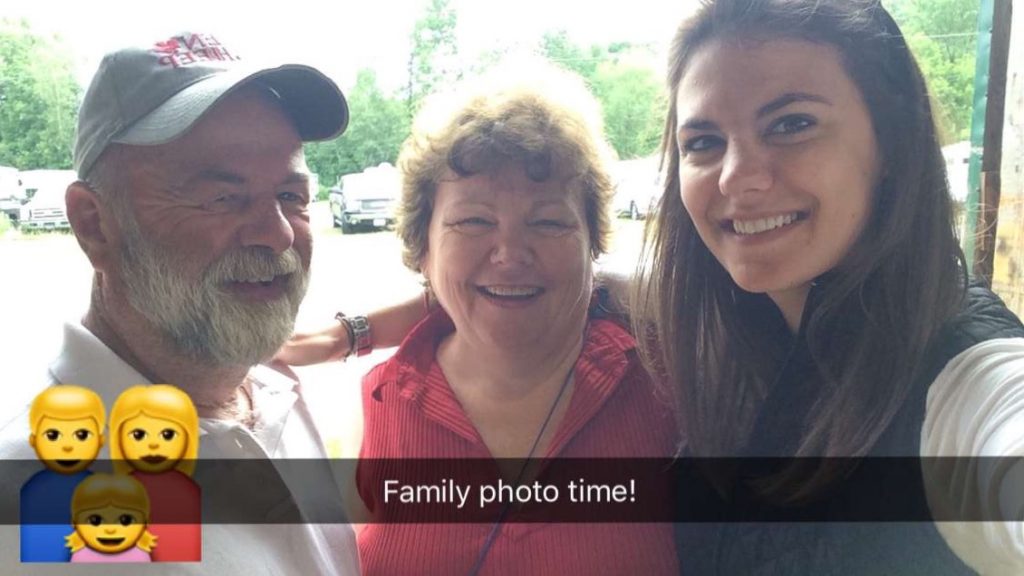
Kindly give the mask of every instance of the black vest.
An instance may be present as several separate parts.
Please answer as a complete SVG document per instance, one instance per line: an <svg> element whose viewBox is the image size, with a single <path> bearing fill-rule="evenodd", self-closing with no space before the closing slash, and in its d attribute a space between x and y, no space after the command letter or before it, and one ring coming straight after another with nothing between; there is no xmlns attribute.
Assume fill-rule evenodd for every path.
<svg viewBox="0 0 1024 576"><path fill-rule="evenodd" d="M881 574L918 575L974 574L946 545L933 522L734 522L677 524L677 547L682 575L870 575ZM903 407L871 451L871 456L897 456L918 455L927 394L932 382L952 358L975 344L998 338L1024 337L1024 326L994 293L978 285L969 287L963 311L947 323L926 354L925 365ZM833 487L826 498L814 505L807 518L849 518L843 512L865 505L878 506L881 498L909 510L927 510L919 466L882 467L882 474L891 473L893 479L879 477L879 466L869 467L860 467ZM800 403L809 397L807 371L814 368L807 349L798 342L779 379L784 397L767 399L763 411L802 413ZM751 518L750 503L756 500L741 493L724 500L702 477L691 470L678 479L679 506L720 506L733 509L731 518ZM895 494L886 492L888 486L902 485ZM677 516L694 517L684 509ZM735 516L737 505L745 508ZM784 417L777 424L788 425Z"/></svg>

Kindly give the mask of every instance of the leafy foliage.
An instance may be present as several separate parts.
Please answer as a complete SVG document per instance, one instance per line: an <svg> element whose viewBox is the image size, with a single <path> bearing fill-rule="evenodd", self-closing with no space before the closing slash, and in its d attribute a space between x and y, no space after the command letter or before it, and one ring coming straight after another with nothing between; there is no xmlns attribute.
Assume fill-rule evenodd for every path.
<svg viewBox="0 0 1024 576"><path fill-rule="evenodd" d="M979 0L891 0L886 3L903 31L928 83L934 101L939 124L945 143L966 139L969 135L972 112Z"/></svg>
<svg viewBox="0 0 1024 576"><path fill-rule="evenodd" d="M25 21L15 22L0 19L0 165L14 166L22 170L46 168L53 169L71 168L71 153L80 89L73 76L71 59L56 39L50 40L34 35Z"/></svg>
<svg viewBox="0 0 1024 576"><path fill-rule="evenodd" d="M449 0L431 0L424 15L415 23L411 39L412 47L408 63L408 82L406 92L407 111L410 118L414 116L423 98L431 93L438 87L446 85L462 76L457 59L458 53L456 33L457 15Z"/></svg>
<svg viewBox="0 0 1024 576"><path fill-rule="evenodd" d="M306 144L305 150L310 168L319 175L322 188L332 186L341 175L360 171L383 162L395 163L401 144L409 133L409 120L404 103L401 99L385 95L378 86L375 72L365 68L358 73L355 87L346 93L350 114L350 123L344 135L332 141ZM321 196L326 192L321 189Z"/></svg>
<svg viewBox="0 0 1024 576"><path fill-rule="evenodd" d="M350 112L350 123L344 135L334 141L307 144L305 150L310 168L320 176L321 188L318 198L325 199L327 191L342 175L361 171L384 162L395 163L402 144L409 134L411 121L425 96L461 76L457 60L458 52L455 31L458 17L448 0L431 0L422 16L414 26L408 63L408 79L402 95L386 95L377 84L376 72L366 69L358 71L356 84L346 95Z"/></svg>
<svg viewBox="0 0 1024 576"><path fill-rule="evenodd" d="M626 159L646 156L655 152L660 142L666 107L665 94L662 83L651 68L638 63L638 56L651 56L646 49L626 43L615 43L604 46L593 46L588 50L573 43L564 30L545 33L538 48L545 57L562 66L581 75L587 82L602 106L606 134L610 143L620 158Z"/></svg>

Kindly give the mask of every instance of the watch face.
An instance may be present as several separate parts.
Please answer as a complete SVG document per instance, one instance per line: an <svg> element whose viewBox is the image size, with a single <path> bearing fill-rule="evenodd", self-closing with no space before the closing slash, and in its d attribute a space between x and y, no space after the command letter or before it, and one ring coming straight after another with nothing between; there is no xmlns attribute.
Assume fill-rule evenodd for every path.
<svg viewBox="0 0 1024 576"><path fill-rule="evenodd" d="M357 356L362 356L372 351L372 345L371 332L368 320L365 316L356 316L347 318L353 330L353 334L354 338L353 347Z"/></svg>

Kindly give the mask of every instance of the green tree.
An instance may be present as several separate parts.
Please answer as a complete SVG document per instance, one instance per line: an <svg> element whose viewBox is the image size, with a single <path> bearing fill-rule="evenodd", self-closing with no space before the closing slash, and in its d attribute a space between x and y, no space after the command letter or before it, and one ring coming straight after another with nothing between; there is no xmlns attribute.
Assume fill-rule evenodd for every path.
<svg viewBox="0 0 1024 576"><path fill-rule="evenodd" d="M624 159L642 157L654 153L659 145L663 127L666 102L661 83L651 69L621 62L607 61L598 66L593 83L593 89L602 106L605 124L606 136L620 158Z"/></svg>
<svg viewBox="0 0 1024 576"><path fill-rule="evenodd" d="M548 31L541 38L539 50L544 57L567 69L577 73L592 85L596 75L599 62L608 57L600 47L594 46L589 51L572 42L563 28L555 31Z"/></svg>
<svg viewBox="0 0 1024 576"><path fill-rule="evenodd" d="M645 156L655 152L660 142L666 104L662 83L652 69L637 62L654 57L647 49L622 42L613 43L606 46L592 46L586 49L572 42L564 29L544 33L539 45L539 52L548 59L580 75L588 84L602 107L606 136L620 158L626 159Z"/></svg>
<svg viewBox="0 0 1024 576"><path fill-rule="evenodd" d="M408 62L408 81L406 89L406 101L408 117L412 118L418 110L422 99L439 87L448 85L461 77L461 71L458 64L458 50L456 33L457 15L449 0L430 0L423 16L414 25L411 40L412 47Z"/></svg>
<svg viewBox="0 0 1024 576"><path fill-rule="evenodd" d="M57 39L47 39L34 34L26 21L15 22L5 19L0 21L0 165L11 165L23 170L45 168L70 168L72 163L71 152L80 89L74 78L71 59Z"/></svg>
<svg viewBox="0 0 1024 576"><path fill-rule="evenodd" d="M404 103L401 99L385 95L378 86L375 71L368 69L358 71L356 85L346 93L350 114L350 123L344 135L332 141L307 144L305 150L310 168L319 175L322 186L328 187L334 184L341 175L360 171L383 162L395 162L401 145L409 133L409 122Z"/></svg>
<svg viewBox="0 0 1024 576"><path fill-rule="evenodd" d="M936 112L944 141L949 142L965 139L969 134L973 102L973 88L976 53L976 34L979 0L890 0L887 4L904 33L926 79L935 104Z"/></svg>

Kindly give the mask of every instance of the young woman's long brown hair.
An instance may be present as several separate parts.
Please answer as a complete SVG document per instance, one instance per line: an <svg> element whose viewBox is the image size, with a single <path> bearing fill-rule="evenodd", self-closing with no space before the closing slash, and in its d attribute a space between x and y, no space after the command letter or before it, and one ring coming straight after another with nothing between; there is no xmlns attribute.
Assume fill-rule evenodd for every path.
<svg viewBox="0 0 1024 576"><path fill-rule="evenodd" d="M906 399L930 341L957 310L966 287L964 259L955 235L951 201L925 82L896 24L876 0L720 0L708 3L679 29L672 46L669 68L670 104L663 139L664 196L647 232L634 305L635 333L650 364L676 392L687 455L743 455L766 397L791 346L777 309L768 296L741 291L702 241L680 199L679 150L676 135L678 88L693 52L714 38L795 39L830 45L840 52L844 69L861 92L869 110L883 165L865 230L841 262L813 287L801 328L822 381L807 427L795 441L795 455L854 456L867 454Z"/></svg>

